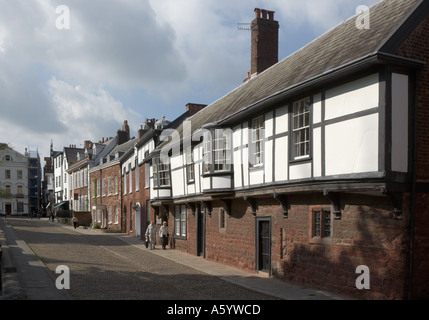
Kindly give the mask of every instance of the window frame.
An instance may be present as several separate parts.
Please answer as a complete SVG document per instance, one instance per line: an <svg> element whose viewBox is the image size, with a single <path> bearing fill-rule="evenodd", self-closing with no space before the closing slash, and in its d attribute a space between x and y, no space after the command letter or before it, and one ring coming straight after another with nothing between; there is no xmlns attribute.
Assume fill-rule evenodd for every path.
<svg viewBox="0 0 429 320"><path fill-rule="evenodd" d="M194 154L194 148L191 147L191 148L190 152L186 152L185 154L186 160L186 173L187 183L194 183L195 181L195 171Z"/></svg>
<svg viewBox="0 0 429 320"><path fill-rule="evenodd" d="M313 104L312 97L308 96L301 99L296 100L291 103L290 119L291 137L290 147L291 153L290 151L292 161L307 160L311 158L312 152L312 114ZM302 145L304 146L304 150L300 150ZM296 114L295 111L297 106L298 110ZM299 134L298 143L297 140L297 135ZM302 134L304 131L304 136L302 139ZM302 102L302 106L300 105Z"/></svg>
<svg viewBox="0 0 429 320"><path fill-rule="evenodd" d="M205 132L203 136L203 162L204 174L208 175L212 174L223 173L231 173L233 170L232 147L233 142L232 139L232 134L225 134L226 129L218 128Z"/></svg>
<svg viewBox="0 0 429 320"><path fill-rule="evenodd" d="M163 164L159 156L152 159L153 172L153 176L154 188L171 188L171 179L170 164ZM161 182L164 181L163 183Z"/></svg>
<svg viewBox="0 0 429 320"><path fill-rule="evenodd" d="M187 238L187 206L182 204L180 205L175 205L174 208L174 238L186 240Z"/></svg>
<svg viewBox="0 0 429 320"><path fill-rule="evenodd" d="M250 141L249 148L249 166L254 168L256 167L260 167L264 165L264 150L265 128L265 119L264 115L260 115L255 117L249 121L249 143ZM259 157L256 156L259 154Z"/></svg>
<svg viewBox="0 0 429 320"><path fill-rule="evenodd" d="M310 208L309 229L309 242L316 244L333 244L333 228L334 216L332 213L332 209L328 207L322 206L314 206ZM329 221L329 235L326 235L327 230L326 225L326 221ZM316 230L317 224L317 220L319 220L319 230ZM319 218L316 217L319 215Z"/></svg>

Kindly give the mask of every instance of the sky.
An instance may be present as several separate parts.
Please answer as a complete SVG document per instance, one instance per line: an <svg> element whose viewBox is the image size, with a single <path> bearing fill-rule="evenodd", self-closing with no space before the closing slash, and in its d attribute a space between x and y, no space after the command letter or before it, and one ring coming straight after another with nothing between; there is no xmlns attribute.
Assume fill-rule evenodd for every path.
<svg viewBox="0 0 429 320"><path fill-rule="evenodd" d="M166 118L171 121L185 112L187 103L210 104L241 85L250 68L250 31L239 30L238 23L249 23L255 18L254 9L258 8L276 11L274 17L279 23L279 60L283 59L335 26L356 14L356 9L362 5L370 6L379 0L136 0L0 0L0 142L9 143L17 152L24 153L25 149L38 150L43 164L43 158L48 157L51 140L56 151L73 144L81 148L85 140L97 142L106 137L114 137L124 121L128 121L132 136L137 136L137 131L147 118Z"/></svg>

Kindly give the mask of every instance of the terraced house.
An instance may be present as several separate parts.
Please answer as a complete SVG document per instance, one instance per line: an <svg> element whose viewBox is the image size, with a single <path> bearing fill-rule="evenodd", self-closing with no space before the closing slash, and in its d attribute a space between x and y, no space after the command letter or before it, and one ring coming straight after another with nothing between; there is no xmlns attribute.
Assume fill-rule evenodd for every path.
<svg viewBox="0 0 429 320"><path fill-rule="evenodd" d="M185 121L171 137L151 153L150 176L150 202L158 215L163 214L173 232L172 246L177 249L249 271L280 277L286 280L363 298L384 299L429 298L428 255L428 199L429 163L428 152L429 68L429 2L419 0L384 0L369 8L370 28L358 28L357 15L350 18L283 60L276 62L278 25L272 11L255 9L255 18L252 23L252 70L243 84ZM360 289L356 285L358 267L364 265L370 272L370 289Z"/></svg>

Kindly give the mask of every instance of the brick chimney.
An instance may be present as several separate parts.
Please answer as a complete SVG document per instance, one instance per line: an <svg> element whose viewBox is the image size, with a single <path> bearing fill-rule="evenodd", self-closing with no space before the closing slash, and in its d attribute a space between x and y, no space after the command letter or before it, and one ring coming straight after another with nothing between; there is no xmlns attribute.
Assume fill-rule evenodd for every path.
<svg viewBox="0 0 429 320"><path fill-rule="evenodd" d="M188 116L191 116L195 114L206 107L208 105L202 104L189 103L186 105L186 109L188 112Z"/></svg>
<svg viewBox="0 0 429 320"><path fill-rule="evenodd" d="M125 120L122 127L122 130L118 130L117 133L117 144L120 145L130 140L130 131L129 127L128 122L129 121Z"/></svg>
<svg viewBox="0 0 429 320"><path fill-rule="evenodd" d="M279 22L274 20L274 11L256 8L254 11L255 13L255 18L251 24L251 70L249 75L248 73L248 79L253 75L264 71L278 62L278 36Z"/></svg>

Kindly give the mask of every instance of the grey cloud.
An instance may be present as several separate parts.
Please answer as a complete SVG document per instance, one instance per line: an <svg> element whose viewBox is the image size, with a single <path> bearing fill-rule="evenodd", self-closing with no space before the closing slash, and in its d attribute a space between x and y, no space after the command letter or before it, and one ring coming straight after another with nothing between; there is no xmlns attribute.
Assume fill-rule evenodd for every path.
<svg viewBox="0 0 429 320"><path fill-rule="evenodd" d="M64 40L58 48L54 48L51 52L53 60L57 61L57 66L68 73L91 80L96 80L119 86L133 86L137 87L146 86L151 89L167 84L180 81L187 73L185 65L180 58L180 53L174 48L175 34L173 29L167 25L159 25L155 18L155 14L147 1L129 1L121 2L117 1L109 2L107 6L105 1L93 0L89 1L70 1L71 23L70 35L64 34L71 42L65 44ZM74 65L81 65L80 69L76 70Z"/></svg>

